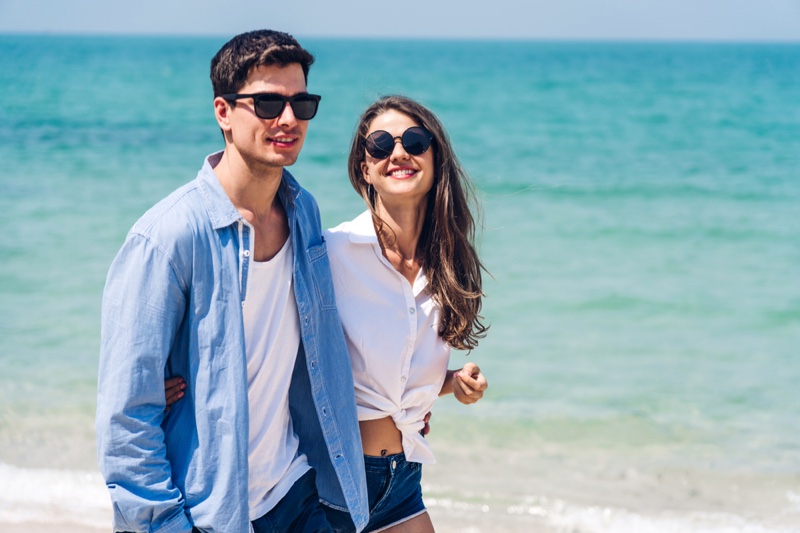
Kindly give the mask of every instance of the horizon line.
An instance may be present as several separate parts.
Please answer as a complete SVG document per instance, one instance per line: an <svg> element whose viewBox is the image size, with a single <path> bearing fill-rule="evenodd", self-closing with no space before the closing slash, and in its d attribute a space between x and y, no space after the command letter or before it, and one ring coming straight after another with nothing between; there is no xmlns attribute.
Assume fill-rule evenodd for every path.
<svg viewBox="0 0 800 533"><path fill-rule="evenodd" d="M800 44L800 38L773 38L695 37L655 37L561 36L557 37L551 36L430 36L420 35L411 37L367 35L309 34L293 33L294 38L304 39L356 40L373 41L418 41L453 42L457 41L571 43L667 44L776 44L783 45ZM0 37L10 36L29 37L56 37L159 38L221 38L232 37L234 34L224 33L182 32L173 33L132 31L126 32L82 31L32 31L0 30Z"/></svg>

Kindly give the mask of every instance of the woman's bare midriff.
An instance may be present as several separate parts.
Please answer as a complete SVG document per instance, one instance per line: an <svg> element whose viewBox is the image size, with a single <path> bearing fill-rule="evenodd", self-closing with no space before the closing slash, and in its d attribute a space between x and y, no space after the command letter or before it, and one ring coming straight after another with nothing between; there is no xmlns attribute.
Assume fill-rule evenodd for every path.
<svg viewBox="0 0 800 533"><path fill-rule="evenodd" d="M364 455L381 457L400 453L403 451L402 444L402 434L397 428L391 416L384 418L359 422L361 434L363 451Z"/></svg>

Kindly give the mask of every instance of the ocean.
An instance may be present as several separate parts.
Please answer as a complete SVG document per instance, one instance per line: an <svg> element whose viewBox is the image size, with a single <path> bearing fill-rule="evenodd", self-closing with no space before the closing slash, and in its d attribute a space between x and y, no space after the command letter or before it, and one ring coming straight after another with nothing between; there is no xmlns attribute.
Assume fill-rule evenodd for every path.
<svg viewBox="0 0 800 533"><path fill-rule="evenodd" d="M451 369L473 359L491 383L483 401L463 407L450 396L436 402L430 437L439 462L423 470L424 497L438 531L641 532L781 533L800 530L800 53L800 44L757 44L300 39L318 58L310 73L309 90L324 96L293 174L317 197L326 228L354 217L364 208L346 179L345 162L357 115L380 94L405 93L431 107L446 125L459 156L475 182L483 208L480 250L487 268L484 316L492 325L487 338L470 355L454 351ZM109 530L110 503L96 464L93 426L101 297L106 271L131 225L150 205L195 176L205 156L223 146L212 112L208 62L227 37L101 37L0 35L0 160L5 161L0 177L0 525L39 522Z"/></svg>

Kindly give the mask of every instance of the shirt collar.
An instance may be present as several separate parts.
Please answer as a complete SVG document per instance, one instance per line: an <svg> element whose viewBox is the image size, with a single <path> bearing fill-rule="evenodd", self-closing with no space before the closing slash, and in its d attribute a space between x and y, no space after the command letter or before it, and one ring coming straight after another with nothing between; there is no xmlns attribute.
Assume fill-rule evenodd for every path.
<svg viewBox="0 0 800 533"><path fill-rule="evenodd" d="M202 198L209 215L212 225L216 229L226 227L241 219L241 215L232 203L227 195L214 171L214 167L218 164L224 152L219 151L208 156L198 174L197 179ZM283 206L288 211L292 210L295 202L301 191L299 184L287 170L283 168L282 181L278 193Z"/></svg>
<svg viewBox="0 0 800 533"><path fill-rule="evenodd" d="M371 212L367 210L351 221L349 236L351 242L356 243L376 244L378 241L374 226Z"/></svg>
<svg viewBox="0 0 800 533"><path fill-rule="evenodd" d="M350 241L355 244L379 244L377 235L375 229L371 212L367 210L351 221L348 227L348 233ZM413 284L413 292L415 297L424 289L428 286L428 281L424 269L420 269ZM386 258L380 257L388 268L395 269L390 264ZM395 270L398 276L400 274Z"/></svg>

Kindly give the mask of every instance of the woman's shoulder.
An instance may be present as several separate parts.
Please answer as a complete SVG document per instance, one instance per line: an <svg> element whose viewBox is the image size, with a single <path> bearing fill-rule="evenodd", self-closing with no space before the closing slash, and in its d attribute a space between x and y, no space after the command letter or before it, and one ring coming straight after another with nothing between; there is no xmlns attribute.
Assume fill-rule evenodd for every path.
<svg viewBox="0 0 800 533"><path fill-rule="evenodd" d="M334 227L324 230L323 234L329 254L335 256L346 254L345 250L350 242L351 226L353 221L345 221Z"/></svg>
<svg viewBox="0 0 800 533"><path fill-rule="evenodd" d="M352 220L344 222L323 232L327 240L362 242L376 240L376 237L371 215L369 211L365 211Z"/></svg>
<svg viewBox="0 0 800 533"><path fill-rule="evenodd" d="M348 221L331 228L323 230L322 234L329 249L334 246L339 247L349 240L348 237L349 233L348 226L351 223Z"/></svg>
<svg viewBox="0 0 800 533"><path fill-rule="evenodd" d="M367 211L352 220L344 222L323 232L323 236L325 240L329 255L333 261L349 264L363 259L363 254L372 249L370 244L377 244L377 240L369 211Z"/></svg>

